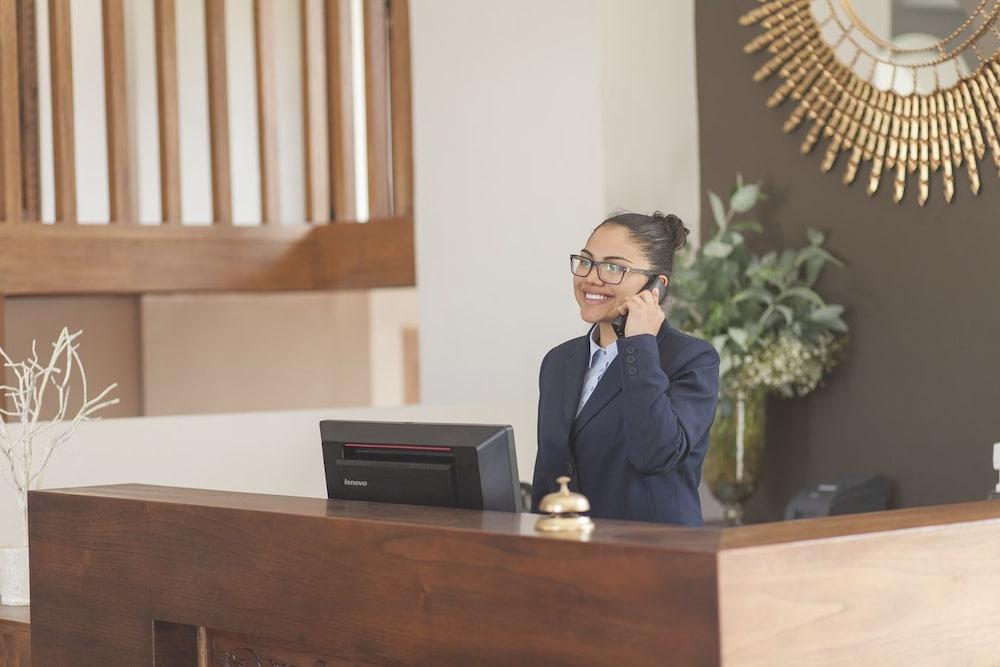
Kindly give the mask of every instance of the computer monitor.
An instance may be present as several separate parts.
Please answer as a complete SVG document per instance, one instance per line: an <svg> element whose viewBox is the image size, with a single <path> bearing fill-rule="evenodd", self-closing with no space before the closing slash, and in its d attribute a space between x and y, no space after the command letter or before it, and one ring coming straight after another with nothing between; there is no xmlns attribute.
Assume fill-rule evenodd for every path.
<svg viewBox="0 0 1000 667"><path fill-rule="evenodd" d="M523 510L512 427L495 425L323 420L320 426L328 498L515 512Z"/></svg>

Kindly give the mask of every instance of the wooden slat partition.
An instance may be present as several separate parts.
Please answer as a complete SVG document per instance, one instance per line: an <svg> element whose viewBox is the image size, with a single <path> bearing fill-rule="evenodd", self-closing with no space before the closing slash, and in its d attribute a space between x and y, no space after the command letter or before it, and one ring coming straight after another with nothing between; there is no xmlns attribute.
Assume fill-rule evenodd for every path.
<svg viewBox="0 0 1000 667"><path fill-rule="evenodd" d="M390 215L392 210L392 186L391 181L392 165L389 117L389 70L386 2L382 0L367 0L364 4L365 48L367 143L370 217L380 217Z"/></svg>
<svg viewBox="0 0 1000 667"><path fill-rule="evenodd" d="M232 224L232 209L229 132L225 10L225 0L205 0L205 13L208 89L213 220L216 224Z"/></svg>
<svg viewBox="0 0 1000 667"><path fill-rule="evenodd" d="M334 219L338 221L353 220L356 216L355 195L354 122L353 97L352 39L350 13L350 0L327 0L325 19L326 24L327 80L329 127L328 135L332 202Z"/></svg>
<svg viewBox="0 0 1000 667"><path fill-rule="evenodd" d="M408 218L377 219L365 225L339 223L326 225L210 226L153 226L79 225L59 227L24 223L0 225L0 292L9 296L55 294L135 294L182 291L250 291L332 289L356 289L414 285L413 221ZM40 265L57 269L39 271Z"/></svg>
<svg viewBox="0 0 1000 667"><path fill-rule="evenodd" d="M370 207L371 225L354 225L354 134L350 0L301 0L309 218L316 222L340 221L321 232L302 224L281 228L233 228L229 136L225 0L205 0L213 210L214 228L182 226L176 0L154 1L162 218L174 228L22 224L27 210L35 222L40 206L28 173L39 162L29 146L38 130L36 104L37 64L27 57L34 47L34 2L48 1L56 222L77 223L71 0L0 0L0 223L0 260L0 295L113 293L130 294L184 290L256 290L362 288L414 284L412 214L393 217L394 199L406 211L412 210L412 155L410 122L408 8L405 0L365 2L364 8ZM137 205L127 97L124 0L102 0L103 41L110 222L136 223ZM275 14L288 6L280 0L254 0L253 9L263 222L280 221Z"/></svg>
<svg viewBox="0 0 1000 667"><path fill-rule="evenodd" d="M410 52L408 0L389 0L389 52L390 70L392 162L393 215L411 215L413 211L413 177Z"/></svg>
<svg viewBox="0 0 1000 667"><path fill-rule="evenodd" d="M130 223L136 221L132 192L129 142L130 136L126 89L124 14L124 0L103 0L104 59L109 185L109 222L114 223Z"/></svg>
<svg viewBox="0 0 1000 667"><path fill-rule="evenodd" d="M301 39L302 45L304 132L306 213L308 222L323 223L331 219L328 120L328 107L325 34L325 0L301 0Z"/></svg>
<svg viewBox="0 0 1000 667"><path fill-rule="evenodd" d="M40 137L38 105L38 76L36 26L36 0L17 0L18 22L18 48L20 118L21 128L21 168L23 195L23 215L26 220L37 221L41 219Z"/></svg>
<svg viewBox="0 0 1000 667"><path fill-rule="evenodd" d="M19 101L17 23L17 0L0 0L0 221L16 222L22 219L23 212L21 170L20 114Z"/></svg>
<svg viewBox="0 0 1000 667"><path fill-rule="evenodd" d="M276 50L273 13L276 7L274 0L254 0L254 18L255 58L259 141L262 223L274 223L280 220L280 193L278 147L276 72Z"/></svg>
<svg viewBox="0 0 1000 667"><path fill-rule="evenodd" d="M178 109L177 52L175 0L155 0L154 5L159 138L160 171L162 215L163 223L181 224L180 143Z"/></svg>
<svg viewBox="0 0 1000 667"><path fill-rule="evenodd" d="M74 115L74 101L72 69L70 0L49 0L49 33L52 111L53 158L54 168L55 218L57 223L75 223L77 219L75 164Z"/></svg>

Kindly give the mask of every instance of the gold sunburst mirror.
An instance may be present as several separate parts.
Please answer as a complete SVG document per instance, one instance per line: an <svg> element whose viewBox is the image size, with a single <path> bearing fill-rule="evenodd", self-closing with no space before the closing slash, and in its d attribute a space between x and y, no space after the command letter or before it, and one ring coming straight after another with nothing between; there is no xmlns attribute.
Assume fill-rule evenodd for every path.
<svg viewBox="0 0 1000 667"><path fill-rule="evenodd" d="M867 192L874 195L884 178L891 179L894 201L902 201L908 182L916 182L920 206L928 201L933 183L939 183L946 201L954 198L957 177L963 172L973 193L980 193L980 162L989 153L992 166L1000 171L1000 0L760 0L760 5L739 19L744 26L758 25L761 31L744 49L748 54L766 50L771 55L753 76L758 83L777 74L782 80L766 102L772 109L787 101L795 105L783 128L791 133L804 124L809 127L801 147L803 155L812 151L822 137L826 143L821 169L829 172L841 159L845 185L856 181L866 165Z"/></svg>

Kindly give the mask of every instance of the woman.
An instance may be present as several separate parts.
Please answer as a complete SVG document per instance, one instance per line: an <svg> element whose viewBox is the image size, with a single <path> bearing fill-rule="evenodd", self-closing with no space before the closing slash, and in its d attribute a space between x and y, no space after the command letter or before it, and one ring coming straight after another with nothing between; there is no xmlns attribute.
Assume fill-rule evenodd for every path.
<svg viewBox="0 0 1000 667"><path fill-rule="evenodd" d="M583 320L593 325L586 335L568 341L547 352L541 364L538 421L538 450L533 481L532 508L536 513L542 496L558 489L555 479L563 474L572 478L571 487L588 497L594 517L703 526L698 488L717 398L720 358L710 343L670 328L661 306L671 277L674 252L684 244L688 231L678 217L656 213L651 216L627 213L608 218L594 230L579 255L571 255L574 291ZM623 337L618 338L612 324L619 315L626 315Z"/></svg>

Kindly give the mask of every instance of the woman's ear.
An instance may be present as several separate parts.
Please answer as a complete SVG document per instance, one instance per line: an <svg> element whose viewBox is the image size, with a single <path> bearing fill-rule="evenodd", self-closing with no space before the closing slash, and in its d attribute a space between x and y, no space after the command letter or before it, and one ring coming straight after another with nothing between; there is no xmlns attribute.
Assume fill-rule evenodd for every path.
<svg viewBox="0 0 1000 667"><path fill-rule="evenodd" d="M659 303L663 303L665 299L666 294L669 283L669 277L662 275L658 277L661 279L662 286L660 290L659 299Z"/></svg>

